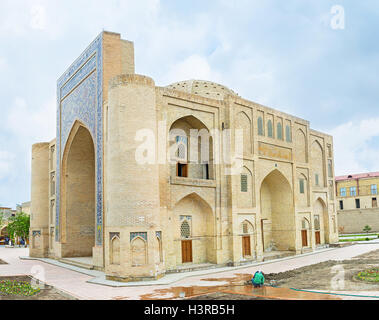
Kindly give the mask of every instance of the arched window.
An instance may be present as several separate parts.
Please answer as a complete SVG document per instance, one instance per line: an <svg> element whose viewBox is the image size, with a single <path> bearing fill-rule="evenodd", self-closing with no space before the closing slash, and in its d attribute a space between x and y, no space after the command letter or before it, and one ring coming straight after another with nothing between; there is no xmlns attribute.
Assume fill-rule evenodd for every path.
<svg viewBox="0 0 379 320"><path fill-rule="evenodd" d="M268 137L271 137L272 139L273 135L273 127L271 119L270 121L269 119L267 125L268 133Z"/></svg>
<svg viewBox="0 0 379 320"><path fill-rule="evenodd" d="M316 231L320 230L320 217L319 215L315 215L314 218L314 224L315 230L318 230Z"/></svg>
<svg viewBox="0 0 379 320"><path fill-rule="evenodd" d="M309 228L309 223L307 219L305 217L302 221L302 230L308 230Z"/></svg>
<svg viewBox="0 0 379 320"><path fill-rule="evenodd" d="M181 225L180 231L181 233L181 238L190 238L191 236L191 230L190 225L187 220L184 220Z"/></svg>
<svg viewBox="0 0 379 320"><path fill-rule="evenodd" d="M277 125L277 137L279 140L283 140L282 124L279 122Z"/></svg>
<svg viewBox="0 0 379 320"><path fill-rule="evenodd" d="M262 117L259 117L258 120L258 135L264 136L263 123Z"/></svg>
<svg viewBox="0 0 379 320"><path fill-rule="evenodd" d="M177 151L176 155L179 161L187 161L187 152L188 146L187 137L177 136L175 140L176 140L177 146Z"/></svg>
<svg viewBox="0 0 379 320"><path fill-rule="evenodd" d="M119 236L115 236L111 239L110 252L111 264L118 265L120 264L120 241Z"/></svg>
<svg viewBox="0 0 379 320"><path fill-rule="evenodd" d="M247 174L241 174L241 192L248 192L248 178Z"/></svg>
<svg viewBox="0 0 379 320"><path fill-rule="evenodd" d="M292 142L291 134L291 130L289 125L287 125L286 128L286 141L288 142Z"/></svg>
<svg viewBox="0 0 379 320"><path fill-rule="evenodd" d="M300 194L305 194L305 179L301 178L299 180L299 184Z"/></svg>

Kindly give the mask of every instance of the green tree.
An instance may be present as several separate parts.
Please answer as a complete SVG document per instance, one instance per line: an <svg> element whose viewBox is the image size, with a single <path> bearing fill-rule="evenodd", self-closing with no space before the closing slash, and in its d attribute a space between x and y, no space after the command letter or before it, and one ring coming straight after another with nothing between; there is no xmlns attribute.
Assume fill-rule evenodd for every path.
<svg viewBox="0 0 379 320"><path fill-rule="evenodd" d="M363 230L363 232L369 233L372 229L371 228L369 225L366 225Z"/></svg>
<svg viewBox="0 0 379 320"><path fill-rule="evenodd" d="M18 213L13 217L9 217L9 223L7 227L8 233L10 237L13 241L18 237L25 239L25 240L28 239L29 234L30 222L30 216L22 212Z"/></svg>

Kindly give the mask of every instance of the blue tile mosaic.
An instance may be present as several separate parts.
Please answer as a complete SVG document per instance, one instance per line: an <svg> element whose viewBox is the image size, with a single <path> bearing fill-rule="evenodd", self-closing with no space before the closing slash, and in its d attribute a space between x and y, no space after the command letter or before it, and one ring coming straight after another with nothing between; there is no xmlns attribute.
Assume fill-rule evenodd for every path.
<svg viewBox="0 0 379 320"><path fill-rule="evenodd" d="M130 235L130 241L132 242L136 237L140 237L146 241L147 241L147 232L131 232Z"/></svg>
<svg viewBox="0 0 379 320"><path fill-rule="evenodd" d="M88 127L94 140L96 157L96 245L102 245L103 241L103 131L103 121L102 114L103 94L102 90L103 86L102 44L103 34L101 33L80 56L58 80L57 85L57 140L56 144L57 160L56 219L56 230L55 237L56 241L60 241L60 232L59 228L60 224L60 179L62 158L68 137L73 126L76 120L80 121Z"/></svg>

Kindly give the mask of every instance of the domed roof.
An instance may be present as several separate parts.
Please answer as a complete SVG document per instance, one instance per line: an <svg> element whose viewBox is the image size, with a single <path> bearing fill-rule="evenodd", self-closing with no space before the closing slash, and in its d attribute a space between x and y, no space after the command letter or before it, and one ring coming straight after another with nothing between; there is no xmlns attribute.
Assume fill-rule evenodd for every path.
<svg viewBox="0 0 379 320"><path fill-rule="evenodd" d="M167 88L184 92L218 100L223 100L226 95L230 95L237 96L235 92L228 88L224 86L210 81L200 80L187 80L185 81L177 82L167 86Z"/></svg>

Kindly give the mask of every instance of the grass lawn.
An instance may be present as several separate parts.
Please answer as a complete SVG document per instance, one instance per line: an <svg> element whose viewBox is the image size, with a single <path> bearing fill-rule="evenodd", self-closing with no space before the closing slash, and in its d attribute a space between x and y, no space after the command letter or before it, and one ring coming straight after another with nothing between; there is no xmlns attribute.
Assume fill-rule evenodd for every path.
<svg viewBox="0 0 379 320"><path fill-rule="evenodd" d="M373 233L365 234L367 233L363 233L361 234L347 234L339 235L339 237L359 237L374 236L379 236L379 233Z"/></svg>
<svg viewBox="0 0 379 320"><path fill-rule="evenodd" d="M339 242L349 242L364 241L369 241L378 239L376 238L371 238L363 237L361 238L357 238L345 239L341 239L340 237Z"/></svg>

